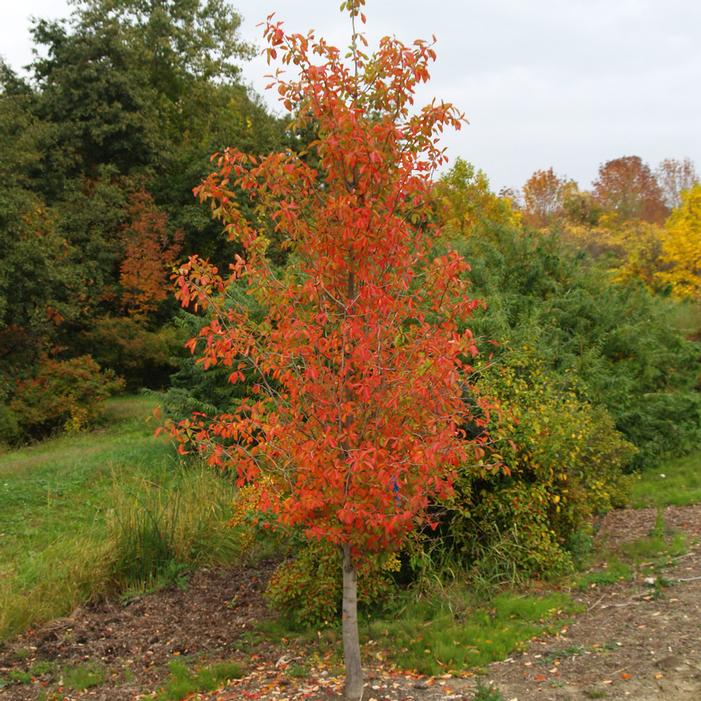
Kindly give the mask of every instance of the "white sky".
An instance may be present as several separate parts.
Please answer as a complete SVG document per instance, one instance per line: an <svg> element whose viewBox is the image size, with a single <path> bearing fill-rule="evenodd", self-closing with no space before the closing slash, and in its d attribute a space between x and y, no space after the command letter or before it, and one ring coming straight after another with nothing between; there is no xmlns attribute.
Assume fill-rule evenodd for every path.
<svg viewBox="0 0 701 701"><path fill-rule="evenodd" d="M380 0L367 0L367 34L369 41L390 33L405 41L437 35L438 62L433 66L433 79L422 95L427 100L434 96L454 103L466 113L471 125L444 138L451 157L462 156L487 172L495 190L505 185L519 187L534 170L553 166L558 173L572 177L587 187L602 162L622 155L639 155L654 167L664 157L690 157L701 171L701 2L694 0ZM273 10L290 30L306 32L311 27L337 46L349 43L349 20L337 10L341 0L233 0L244 19L242 36L256 42L261 34L256 24ZM67 0L0 0L0 53L16 69L30 61L29 16L54 17L67 15ZM268 67L260 59L243 67L244 78L261 92Z"/></svg>

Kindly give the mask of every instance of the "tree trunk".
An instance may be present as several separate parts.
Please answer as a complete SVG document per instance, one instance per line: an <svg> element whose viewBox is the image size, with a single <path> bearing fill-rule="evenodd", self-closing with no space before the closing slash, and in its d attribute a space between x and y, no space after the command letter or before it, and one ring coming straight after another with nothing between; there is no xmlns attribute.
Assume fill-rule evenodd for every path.
<svg viewBox="0 0 701 701"><path fill-rule="evenodd" d="M357 613L357 576L354 564L351 557L350 546L343 545L343 592L342 615L342 632L346 678L344 694L346 701L361 701L363 694L363 682L361 665Z"/></svg>

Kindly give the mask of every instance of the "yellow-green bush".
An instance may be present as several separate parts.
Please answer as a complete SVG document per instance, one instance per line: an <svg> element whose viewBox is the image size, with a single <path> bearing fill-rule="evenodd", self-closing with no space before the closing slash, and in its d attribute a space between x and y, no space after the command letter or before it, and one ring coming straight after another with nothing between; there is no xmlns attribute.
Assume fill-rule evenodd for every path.
<svg viewBox="0 0 701 701"><path fill-rule="evenodd" d="M616 431L612 419L603 408L590 405L578 395L576 378L548 373L525 348L520 354L510 353L506 364L494 366L484 373L480 382L482 392L495 398L500 408L492 417L490 428L491 454L485 464L466 470L459 482L442 531L450 549L482 575L492 580L561 574L572 566L567 547L579 531L588 527L594 514L603 512L626 501L629 485L625 470L636 450Z"/></svg>

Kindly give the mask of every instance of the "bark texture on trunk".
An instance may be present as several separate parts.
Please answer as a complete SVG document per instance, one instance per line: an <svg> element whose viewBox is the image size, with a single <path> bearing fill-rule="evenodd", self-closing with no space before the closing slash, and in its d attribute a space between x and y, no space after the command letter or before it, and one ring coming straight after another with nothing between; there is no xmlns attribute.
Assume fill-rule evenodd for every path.
<svg viewBox="0 0 701 701"><path fill-rule="evenodd" d="M343 549L343 591L342 614L342 633L346 676L345 689L345 701L361 701L363 694L363 682L360 653L357 612L357 576L355 566L352 560L350 547L346 545Z"/></svg>

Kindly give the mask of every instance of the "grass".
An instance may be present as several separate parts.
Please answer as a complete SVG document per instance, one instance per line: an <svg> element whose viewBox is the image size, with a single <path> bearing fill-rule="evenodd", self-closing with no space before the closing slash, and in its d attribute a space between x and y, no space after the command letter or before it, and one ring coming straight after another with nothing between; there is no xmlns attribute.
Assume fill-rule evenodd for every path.
<svg viewBox="0 0 701 701"><path fill-rule="evenodd" d="M166 683L155 695L155 701L179 701L195 693L202 693L216 690L228 680L242 678L243 670L239 664L232 662L223 662L200 667L196 670L191 670L184 661L174 661L168 664L169 678Z"/></svg>
<svg viewBox="0 0 701 701"><path fill-rule="evenodd" d="M51 661L36 661L28 670L9 670L4 676L0 676L0 689L11 686L29 684L40 677L45 684L54 683L71 690L80 691L99 686L104 683L107 678L107 670L103 665L91 662L79 665L60 667L58 663Z"/></svg>
<svg viewBox="0 0 701 701"><path fill-rule="evenodd" d="M296 678L305 678L309 676L310 672L308 665L303 664L293 663L288 668L286 672L289 677Z"/></svg>
<svg viewBox="0 0 701 701"><path fill-rule="evenodd" d="M624 562L616 555L612 553L605 553L605 560L600 568L586 572L578 576L576 580L577 588L584 589L594 586L602 586L614 584L621 581L628 581L632 579L633 575L633 569L629 563Z"/></svg>
<svg viewBox="0 0 701 701"><path fill-rule="evenodd" d="M155 405L154 398L126 397L111 400L103 426L89 434L65 435L0 456L0 639L66 613L82 602L120 591L125 598L169 584L186 587L188 573L197 566L231 561L241 556L243 534L225 525L231 515L232 485L205 468L183 468L168 444L153 438L154 425L147 421ZM368 620L362 628L369 654L379 651L400 666L431 675L480 668L517 650L533 637L558 628L577 608L570 598L560 593L529 595L505 591L489 599L475 597L464 584L452 583L426 595L406 595L393 615ZM667 532L661 517L650 535L604 553L604 566L579 577L578 586L604 585L631 578L636 570L659 566L686 551L686 542L681 534ZM701 502L701 454L666 463L660 470L644 472L635 484L633 497L636 507ZM168 701L211 689L242 673L237 665L210 665L193 670L182 660L170 664L170 678L155 698ZM0 687L27 683L42 676L79 691L101 685L107 672L99 666L84 665L73 668L28 669L0 677ZM292 665L287 674L302 677L310 672L307 665ZM339 641L336 629L323 632L327 647ZM484 687L475 698L498 698L497 691ZM271 639L272 630L259 637Z"/></svg>
<svg viewBox="0 0 701 701"><path fill-rule="evenodd" d="M391 609L374 617L368 614L361 617L360 630L364 657L368 659L390 660L396 667L430 675L465 672L480 669L521 649L534 637L559 630L581 608L568 595L557 592L524 593L519 591L506 591L490 596L475 593L464 580L456 580L451 583L427 586L420 590L411 589L400 594ZM292 665L288 671L291 676L303 676L314 660L323 657L326 668L342 670L340 626L336 625L319 630L315 627L300 628L282 617L259 622L255 631L251 631L238 642L239 650L248 652L265 642L284 645L296 650L303 650L307 665ZM483 693L499 693L489 687Z"/></svg>
<svg viewBox="0 0 701 701"><path fill-rule="evenodd" d="M579 589L631 580L636 570L658 573L675 558L685 553L689 547L684 533L668 531L665 526L662 513L663 508L670 505L683 506L701 502L701 452L695 454L671 460L656 469L648 469L638 475L632 485L631 503L634 508L653 507L659 509L655 526L647 536L623 543L615 548L607 548L596 555L603 562L598 568L579 575L575 580Z"/></svg>
<svg viewBox="0 0 701 701"><path fill-rule="evenodd" d="M94 663L88 663L81 665L73 666L68 668L63 672L61 685L76 691L80 691L99 686L104 683L107 677L107 672L104 666Z"/></svg>
<svg viewBox="0 0 701 701"><path fill-rule="evenodd" d="M168 443L153 438L154 424L148 421L156 401L149 397L124 397L110 400L102 427L89 433L62 436L0 456L0 640L40 623L64 615L80 604L116 591L153 589L171 582L182 582L187 566L231 561L240 555L240 534L225 525L231 513L231 486L206 468L182 468Z"/></svg>
<svg viewBox="0 0 701 701"><path fill-rule="evenodd" d="M409 600L400 615L369 622L364 633L389 655L399 666L431 675L481 668L493 661L503 659L537 635L557 630L568 616L578 611L578 607L568 596L558 593L534 595L504 592L486 602L475 600L463 585L454 584L445 595Z"/></svg>
<svg viewBox="0 0 701 701"><path fill-rule="evenodd" d="M688 542L686 536L680 532L667 529L661 509L659 509L653 530L646 536L622 543L614 547L609 546L596 555L602 561L600 566L577 576L575 585L581 589L602 585L609 585L621 581L630 581L638 570L646 574L658 573L688 550ZM657 577L656 590L664 585L664 580Z"/></svg>
<svg viewBox="0 0 701 701"><path fill-rule="evenodd" d="M701 453L697 452L691 455L669 461L657 468L643 471L633 484L632 491L632 504L634 508L651 507L662 507L670 505L681 506L693 504L701 502Z"/></svg>

